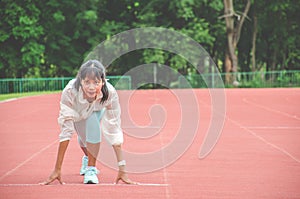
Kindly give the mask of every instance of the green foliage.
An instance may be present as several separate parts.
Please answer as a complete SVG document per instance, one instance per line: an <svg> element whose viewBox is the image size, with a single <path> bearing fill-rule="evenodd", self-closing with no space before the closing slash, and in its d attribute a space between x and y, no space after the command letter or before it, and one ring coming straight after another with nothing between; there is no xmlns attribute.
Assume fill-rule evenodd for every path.
<svg viewBox="0 0 300 199"><path fill-rule="evenodd" d="M181 32L192 38L196 41L207 46L212 46L215 40L215 39L209 32L209 23L205 21L205 19L194 18L192 21L187 23L186 27L181 29Z"/></svg>
<svg viewBox="0 0 300 199"><path fill-rule="evenodd" d="M116 34L117 34L128 29L129 27L125 24L123 22L111 21L106 20L101 26L100 25L99 31L105 35L106 35L106 39L109 39Z"/></svg>
<svg viewBox="0 0 300 199"><path fill-rule="evenodd" d="M54 13L52 14L54 15L52 15L55 22L58 23L65 21L66 18L65 17L62 12L62 11L59 10Z"/></svg>
<svg viewBox="0 0 300 199"><path fill-rule="evenodd" d="M239 83L238 87L243 88L257 88L280 87L300 87L300 71L281 71L265 72L259 71L261 72L243 72L239 73L239 72L235 74L237 79ZM194 88L208 88L212 87L213 83L213 74L208 74L198 75L192 74L187 76L179 78L179 85L183 88L189 88L190 86ZM228 84L224 86L227 88L233 88L237 86L230 84ZM221 73L222 78L225 79L225 73ZM187 85L186 80L188 83Z"/></svg>
<svg viewBox="0 0 300 199"><path fill-rule="evenodd" d="M7 76L11 77L24 76L29 68L41 65L41 56L44 52L45 48L41 41L41 37L44 33L44 28L39 22L39 18L41 14L40 10L33 4L29 1L19 2L12 2L7 0L3 0L1 3L1 8L4 14L3 20L0 22L1 26L1 34L0 53L1 65L0 67L3 73L1 71L1 76Z"/></svg>
<svg viewBox="0 0 300 199"><path fill-rule="evenodd" d="M167 1L155 0L90 0L80 1L66 0L62 1L56 0L41 1L37 0L26 0L22 1L0 0L0 7L1 18L0 23L0 78L15 77L35 77L74 76L82 62L90 51L101 42L123 31L134 28L147 27L162 27L175 30L188 36L201 44L213 59L215 63L221 63L218 67L222 69L227 39L224 18L220 18L224 13L223 1L217 0L171 0ZM300 69L300 53L299 49L300 33L298 18L300 18L300 5L297 0L292 0L256 1L252 0L251 8L243 28L239 44L237 48L240 66L239 71L249 71L251 67L251 54L254 16L258 18L256 48L256 61L258 69L262 68L267 71L276 70L291 70ZM197 73L182 56L160 50L147 49L129 53L115 61L108 71L116 75L121 75L138 64L151 63L158 63L168 65L185 75ZM238 15L244 10L245 0L236 0L233 5Z"/></svg>
<svg viewBox="0 0 300 199"><path fill-rule="evenodd" d="M176 7L177 9L178 7L178 14L180 17L185 19L186 20L195 18L195 13L194 15L193 9L195 4L194 0L179 0L174 2Z"/></svg>
<svg viewBox="0 0 300 199"><path fill-rule="evenodd" d="M41 64L41 57L45 49L44 45L38 44L37 42L33 41L28 41L28 42L24 44L24 45L20 50L23 55L22 59L22 63L25 65L33 65L33 66Z"/></svg>
<svg viewBox="0 0 300 199"><path fill-rule="evenodd" d="M266 63L267 70L276 70L289 69L287 70L299 69L299 57L294 56L297 51L299 52L299 47L300 28L299 24L296 19L300 17L299 13L300 5L297 0L291 0L285 1L279 0L275 0L270 3L267 1L255 1L256 14L258 18L258 32L259 36L257 42L257 59L260 64Z"/></svg>

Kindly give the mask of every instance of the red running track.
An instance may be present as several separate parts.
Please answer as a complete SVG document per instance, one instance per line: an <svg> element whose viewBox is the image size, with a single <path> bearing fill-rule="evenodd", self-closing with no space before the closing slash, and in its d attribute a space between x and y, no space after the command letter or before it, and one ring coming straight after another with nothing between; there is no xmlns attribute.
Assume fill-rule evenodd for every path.
<svg viewBox="0 0 300 199"><path fill-rule="evenodd" d="M99 177L101 183L97 185L82 185L83 177L78 174L82 155L74 136L69 146L64 162L62 176L65 185L61 185L56 182L51 185L45 186L37 185L48 177L54 166L57 148L59 128L57 124L57 118L59 107L59 94L43 95L18 99L0 103L0 152L1 156L0 173L0 198L124 198L270 198L300 198L300 88L279 89L226 89L226 115L221 136L210 154L202 160L198 158L200 147L211 123L212 107L209 90L193 90L198 102L199 110L199 127L195 129L183 129L187 131L196 130L196 134L191 145L179 159L167 167L150 172L142 173L129 173L132 180L142 183L141 185L112 185L116 175L116 171L99 162L97 167L101 170ZM131 114L131 118L137 125L144 126L152 122L153 126L163 124L159 131L152 135L152 130L147 127L143 128L144 138L138 138L128 135L128 132L139 133L128 121L128 117L122 117L125 136L124 150L139 153L146 153L161 149L167 144L173 142L182 121L180 107L186 107L191 110L197 108L193 105L177 99L167 90L139 90L133 94L128 91L119 91L122 110L128 110ZM153 104L163 107L160 117L154 119L150 110ZM128 160L128 165L133 164L135 160ZM129 102L127 97L132 94ZM184 94L185 90L178 91ZM165 123L160 123L163 118ZM190 96L186 96L187 101Z"/></svg>

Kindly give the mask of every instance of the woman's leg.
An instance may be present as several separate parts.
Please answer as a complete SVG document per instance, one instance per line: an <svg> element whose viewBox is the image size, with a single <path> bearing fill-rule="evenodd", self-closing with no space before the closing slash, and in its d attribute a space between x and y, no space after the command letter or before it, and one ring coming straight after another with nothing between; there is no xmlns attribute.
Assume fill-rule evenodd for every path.
<svg viewBox="0 0 300 199"><path fill-rule="evenodd" d="M78 142L80 146L80 147L83 152L85 156L88 156L86 144L82 141L82 139L78 134Z"/></svg>
<svg viewBox="0 0 300 199"><path fill-rule="evenodd" d="M74 125L75 129L77 133L77 139L80 146L84 154L83 158L82 156L81 166L79 174L81 175L85 175L87 169L88 163L88 154L86 144L86 120L82 120L84 121L75 122Z"/></svg>
<svg viewBox="0 0 300 199"><path fill-rule="evenodd" d="M95 184L99 183L98 178L97 176L98 172L96 168L96 162L98 155L100 147L101 137L100 124L100 120L99 118L100 112L94 112L86 121L86 150L88 157L88 164L86 172L84 178L84 183L87 184Z"/></svg>
<svg viewBox="0 0 300 199"><path fill-rule="evenodd" d="M91 143L92 144L99 143L101 142L101 138L100 121L101 120L105 110L104 108L103 110L95 112L88 118L84 120L77 122L74 123L75 129L78 135L78 141L79 145L85 156L88 156L88 148L92 148L90 150L92 154L97 153L97 154L99 153L95 151L96 146L90 145L89 146L91 147L87 147L87 142Z"/></svg>
<svg viewBox="0 0 300 199"><path fill-rule="evenodd" d="M87 142L87 148L86 148L88 159L88 166L94 166L94 167L96 166L96 162L100 147L100 141L99 143L95 143L95 144Z"/></svg>
<svg viewBox="0 0 300 199"><path fill-rule="evenodd" d="M83 149L87 154L89 159L88 162L88 166L95 166L96 164L96 160L99 152L101 139L100 120L102 115L100 110L96 112L94 112L86 121L86 149L83 148Z"/></svg>
<svg viewBox="0 0 300 199"><path fill-rule="evenodd" d="M80 171L80 175L86 175L86 173L91 166L92 171L93 169L92 175L98 174L98 170L95 168L96 164L96 160L99 152L101 139L100 123L100 119L101 113L97 112L94 112L90 117L85 120L84 120L74 123L75 129L78 135L78 142L82 150L85 155L82 158L82 163ZM98 179L95 175L94 177L88 179L87 182L85 179L84 183L98 183Z"/></svg>
<svg viewBox="0 0 300 199"><path fill-rule="evenodd" d="M87 156L88 156L87 148L85 147L81 147L81 149L86 157Z"/></svg>

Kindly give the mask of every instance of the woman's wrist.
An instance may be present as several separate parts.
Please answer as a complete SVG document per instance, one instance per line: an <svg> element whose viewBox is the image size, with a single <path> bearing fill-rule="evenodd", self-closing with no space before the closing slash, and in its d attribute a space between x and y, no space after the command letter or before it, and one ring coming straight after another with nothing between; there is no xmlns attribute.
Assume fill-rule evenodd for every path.
<svg viewBox="0 0 300 199"><path fill-rule="evenodd" d="M61 167L57 167L57 166L53 169L57 172L61 172Z"/></svg>
<svg viewBox="0 0 300 199"><path fill-rule="evenodd" d="M122 160L118 162L119 171L125 171L126 161L124 160Z"/></svg>
<svg viewBox="0 0 300 199"><path fill-rule="evenodd" d="M122 160L118 162L118 166L120 167L121 166L126 166L126 161L124 160Z"/></svg>

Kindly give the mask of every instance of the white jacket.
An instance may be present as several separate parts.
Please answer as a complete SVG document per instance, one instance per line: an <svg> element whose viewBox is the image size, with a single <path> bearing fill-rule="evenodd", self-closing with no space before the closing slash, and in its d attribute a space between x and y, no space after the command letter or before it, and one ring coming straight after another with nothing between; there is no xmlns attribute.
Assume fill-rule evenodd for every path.
<svg viewBox="0 0 300 199"><path fill-rule="evenodd" d="M119 102L119 98L117 92L113 86L108 82L106 83L109 93L108 99L102 104L100 102L103 96L101 92L97 97L96 100L90 103L85 99L83 97L83 92L81 86L78 92L74 86L75 80L76 79L72 79L67 85L64 89L61 96L60 106L60 110L58 120L61 130L59 137L60 142L67 140L70 140L74 132L74 122L86 119L91 115L93 111L99 111L105 108L106 110L103 117L101 121L101 125L102 131L104 135L108 142L112 145L117 145L123 143L123 133L121 127L121 121L120 117L121 111Z"/></svg>

